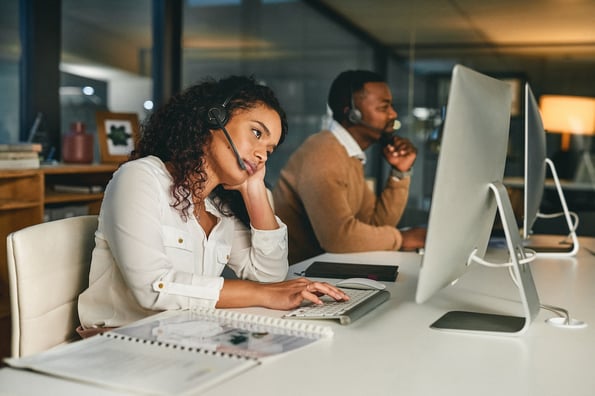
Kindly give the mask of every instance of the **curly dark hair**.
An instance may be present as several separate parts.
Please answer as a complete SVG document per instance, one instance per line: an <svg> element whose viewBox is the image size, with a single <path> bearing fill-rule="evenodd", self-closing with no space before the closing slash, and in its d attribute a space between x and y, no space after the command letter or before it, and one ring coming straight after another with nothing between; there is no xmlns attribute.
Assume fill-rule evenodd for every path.
<svg viewBox="0 0 595 396"><path fill-rule="evenodd" d="M253 77L231 76L217 80L210 77L174 96L164 105L153 112L141 126L140 138L128 160L132 160L152 155L171 165L169 169L173 179L172 194L173 198L172 207L176 208L183 219L187 219L193 196L202 196L207 177L204 169L206 148L212 139L207 113L211 108L227 101L226 108L231 118L237 109L247 110L262 104L277 112L281 120L281 136L278 144L282 143L288 131L286 115L274 93L270 88L257 83ZM245 205L238 191L226 190L219 185L213 192L215 202L222 213L227 216L236 216L248 226L249 220Z"/></svg>

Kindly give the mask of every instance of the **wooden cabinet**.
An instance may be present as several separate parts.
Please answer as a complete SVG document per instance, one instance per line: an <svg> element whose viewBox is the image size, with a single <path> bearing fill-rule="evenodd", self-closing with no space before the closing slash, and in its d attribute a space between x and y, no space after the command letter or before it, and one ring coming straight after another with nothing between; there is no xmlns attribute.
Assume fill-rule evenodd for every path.
<svg viewBox="0 0 595 396"><path fill-rule="evenodd" d="M6 238L9 233L44 221L44 213L46 209L70 205L84 206L89 214L98 214L103 196L103 193L72 193L58 192L53 189L56 184L89 186L91 185L105 187L117 167L117 164L93 164L91 165L61 165L43 166L39 169L15 170L0 170L0 358L10 354L10 319L8 279L6 252Z"/></svg>
<svg viewBox="0 0 595 396"><path fill-rule="evenodd" d="M75 193L57 192L53 188L56 184L82 186L98 186L105 187L107 183L116 169L118 165L110 164L100 164L96 165L75 165L61 166L43 167L42 171L44 175L44 207L72 204L84 205L88 206L88 214L98 214L103 196L103 193Z"/></svg>

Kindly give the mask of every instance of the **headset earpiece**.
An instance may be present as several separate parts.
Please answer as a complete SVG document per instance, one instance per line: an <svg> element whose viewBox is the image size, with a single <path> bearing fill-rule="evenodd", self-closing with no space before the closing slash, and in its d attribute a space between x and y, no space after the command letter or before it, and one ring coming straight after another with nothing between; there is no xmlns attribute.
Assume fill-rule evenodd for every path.
<svg viewBox="0 0 595 396"><path fill-rule="evenodd" d="M225 126L229 118L229 114L226 108L222 105L217 105L210 108L207 113L208 118L207 122L210 127L216 129L220 128L223 126ZM226 100L225 103L226 103L230 100Z"/></svg>
<svg viewBox="0 0 595 396"><path fill-rule="evenodd" d="M221 105L215 105L207 111L207 122L210 127L214 129L222 128L226 125L229 120L229 112L227 106L233 98L240 90L244 86L240 86L229 95L224 101Z"/></svg>
<svg viewBox="0 0 595 396"><path fill-rule="evenodd" d="M354 101L353 94L353 86L350 82L350 104L349 111L347 115L348 120L353 124L361 124L362 122L362 114L360 110L356 108Z"/></svg>
<svg viewBox="0 0 595 396"><path fill-rule="evenodd" d="M353 124L360 124L362 121L362 116L361 111L356 108L352 105L347 115L348 120Z"/></svg>

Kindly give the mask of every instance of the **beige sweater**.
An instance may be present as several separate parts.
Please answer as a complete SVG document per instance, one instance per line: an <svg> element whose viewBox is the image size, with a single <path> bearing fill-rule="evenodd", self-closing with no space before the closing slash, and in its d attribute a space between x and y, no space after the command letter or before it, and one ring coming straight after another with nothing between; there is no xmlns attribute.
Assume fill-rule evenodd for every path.
<svg viewBox="0 0 595 396"><path fill-rule="evenodd" d="M410 179L406 178L400 181L389 177L384 190L378 199L365 183L363 164L359 159L348 156L347 152L330 131L323 131L310 137L294 152L281 172L280 177L273 191L276 213L288 227L289 247L289 263L294 263L324 252L340 253L381 250L396 250L400 248L402 240L401 235L396 226L402 215L407 201Z"/></svg>

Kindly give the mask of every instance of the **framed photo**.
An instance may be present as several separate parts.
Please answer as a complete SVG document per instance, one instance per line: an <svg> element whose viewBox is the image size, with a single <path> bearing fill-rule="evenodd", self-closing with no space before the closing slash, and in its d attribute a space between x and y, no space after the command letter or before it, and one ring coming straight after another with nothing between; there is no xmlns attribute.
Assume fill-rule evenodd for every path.
<svg viewBox="0 0 595 396"><path fill-rule="evenodd" d="M96 119L100 152L100 158L102 163L121 163L127 160L130 153L134 148L135 142L137 141L139 132L139 121L137 113L126 113L96 112Z"/></svg>

